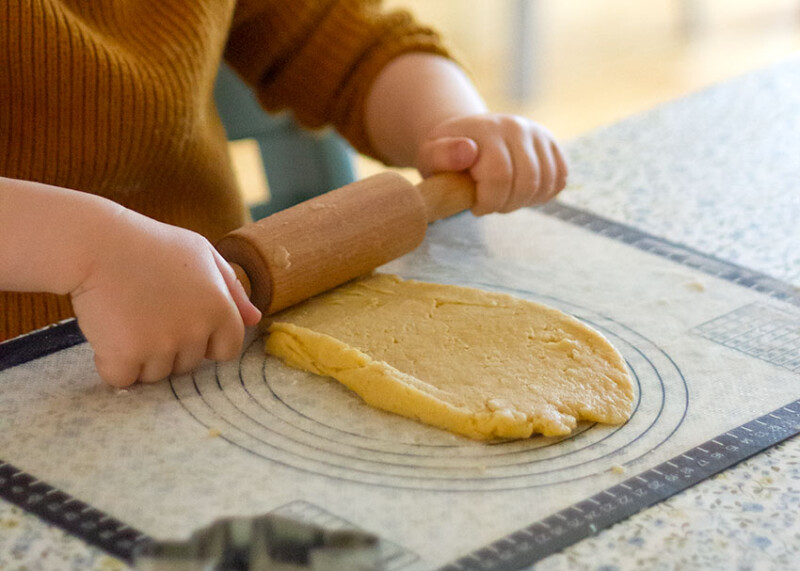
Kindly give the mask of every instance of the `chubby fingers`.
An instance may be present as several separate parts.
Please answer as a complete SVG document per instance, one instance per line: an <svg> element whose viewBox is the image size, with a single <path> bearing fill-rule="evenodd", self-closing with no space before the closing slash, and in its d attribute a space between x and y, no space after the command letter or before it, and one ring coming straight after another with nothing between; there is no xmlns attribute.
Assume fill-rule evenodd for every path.
<svg viewBox="0 0 800 571"><path fill-rule="evenodd" d="M483 141L480 146L481 156L469 172L476 181L477 192L476 203L473 212L478 215L493 212L507 213L522 207L545 203L555 197L566 186L567 168L561 151L549 132L536 124L523 118L512 116L502 116L495 119L496 131L494 136Z"/></svg>
<svg viewBox="0 0 800 571"><path fill-rule="evenodd" d="M96 352L94 358L96 369L103 381L112 386L118 388L123 388L131 385L139 379L142 367L141 363L137 360L127 359L116 357L112 357Z"/></svg>
<svg viewBox="0 0 800 571"><path fill-rule="evenodd" d="M186 373L196 368L206 359L221 361L234 359L240 352L244 336L244 323L239 319L234 317L223 322L210 333L198 329L196 334L186 331L179 346L170 346L166 340L161 344L151 342L148 346L137 348L133 346L114 351L96 351L95 356L95 365L100 376L109 385L120 388L129 386L136 382L154 383L173 375Z"/></svg>
<svg viewBox="0 0 800 571"><path fill-rule="evenodd" d="M501 137L495 136L481 141L481 155L479 159L469 172L476 184L476 199L471 211L477 216L503 211L503 206L512 201L515 179L514 158L510 150L505 144Z"/></svg>
<svg viewBox="0 0 800 571"><path fill-rule="evenodd" d="M555 197L566 186L567 166L560 148L550 132L539 124L520 116L488 113L451 119L437 126L419 148L417 165L422 175L427 176L436 172L467 170L476 183L476 201L471 211L477 215L499 212L509 212L522 207L544 203Z"/></svg>
<svg viewBox="0 0 800 571"><path fill-rule="evenodd" d="M172 375L184 374L198 367L205 359L220 360L231 360L237 356L242 346L244 327L237 319L239 325L235 322L226 323L211 334L204 333L197 336L188 335L179 347L173 348L167 345L159 347L148 347L140 350L104 352L95 352L95 364L100 377L109 385L120 388L130 386L136 382L151 383L158 382Z"/></svg>
<svg viewBox="0 0 800 571"><path fill-rule="evenodd" d="M219 330L201 342L186 345L177 351L147 356L145 360L121 357L109 357L99 354L95 356L96 368L100 376L107 384L119 388L130 386L136 382L151 383L158 382L170 376L187 373L196 368L206 359L221 361L234 359L241 349L242 338L234 327L229 331Z"/></svg>
<svg viewBox="0 0 800 571"><path fill-rule="evenodd" d="M454 172L465 171L474 165L478 157L479 152L478 145L473 139L463 136L442 136L435 138L429 139L422 143L418 152L417 167L424 178L438 172Z"/></svg>
<svg viewBox="0 0 800 571"><path fill-rule="evenodd" d="M559 168L553 152L553 145L549 142L538 137L530 137L522 136L518 145L512 146L513 168L513 175L512 190L509 194L507 202L497 211L505 213L524 207L544 203L550 200L562 189L557 186Z"/></svg>
<svg viewBox="0 0 800 571"><path fill-rule="evenodd" d="M551 150L557 166L557 175L555 187L555 194L557 194L563 190L566 186L568 174L568 166L561 150L557 143L553 142L551 144Z"/></svg>
<svg viewBox="0 0 800 571"><path fill-rule="evenodd" d="M245 326L254 326L259 322L262 316L260 310L254 306L247 296L245 291L228 262L215 250L213 250L214 259L218 269L223 277L226 286L230 294L243 321Z"/></svg>
<svg viewBox="0 0 800 571"><path fill-rule="evenodd" d="M148 383L157 382L173 374L181 374L191 371L207 359L222 361L234 359L241 350L246 326L255 325L262 315L250 302L230 265L208 245L213 254L208 259L210 272L206 277L209 288L196 298L185 296L175 299L154 317L140 315L122 323L105 325L111 329L94 344L96 369L105 382L116 387L126 387L137 381Z"/></svg>

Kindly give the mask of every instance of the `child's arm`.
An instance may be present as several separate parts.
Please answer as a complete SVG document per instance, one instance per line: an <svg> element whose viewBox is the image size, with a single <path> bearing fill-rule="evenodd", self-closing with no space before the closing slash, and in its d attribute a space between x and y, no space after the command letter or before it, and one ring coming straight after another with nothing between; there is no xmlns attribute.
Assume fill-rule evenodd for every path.
<svg viewBox="0 0 800 571"><path fill-rule="evenodd" d="M477 196L473 213L507 212L524 206L546 202L563 189L566 183L567 169L563 156L553 137L544 127L523 117L488 113L484 102L462 70L449 59L425 53L407 53L391 61L376 78L366 101L366 126L373 145L387 162L400 166L416 166L425 177L434 172L468 170L476 182Z"/></svg>
<svg viewBox="0 0 800 571"><path fill-rule="evenodd" d="M93 348L98 372L110 385L125 386L137 381L157 381L173 373L187 372L205 358L220 360L234 358L241 348L245 325L255 325L261 314L249 302L230 267L204 238L193 232L157 222L101 197L31 182L0 178L0 290L41 291L70 295L82 331Z"/></svg>

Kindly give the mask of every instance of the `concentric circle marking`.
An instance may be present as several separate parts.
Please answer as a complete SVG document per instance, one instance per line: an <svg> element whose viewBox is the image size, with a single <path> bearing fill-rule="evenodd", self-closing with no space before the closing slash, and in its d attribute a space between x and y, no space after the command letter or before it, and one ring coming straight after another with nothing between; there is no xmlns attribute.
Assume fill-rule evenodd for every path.
<svg viewBox="0 0 800 571"><path fill-rule="evenodd" d="M328 477L388 487L445 490L496 490L543 486L587 477L635 459L659 446L682 424L689 399L684 378L670 357L646 338L621 323L561 300L481 283L482 288L509 292L516 296L549 304L577 317L605 335L624 356L636 382L635 410L627 424L616 426L582 423L570 436L559 438L536 437L524 440L489 444L475 442L398 416L373 409L338 382L292 369L264 354L261 338L252 341L238 362L215 366L170 381L175 395L187 411L208 428L218 428L228 442L267 460Z"/></svg>

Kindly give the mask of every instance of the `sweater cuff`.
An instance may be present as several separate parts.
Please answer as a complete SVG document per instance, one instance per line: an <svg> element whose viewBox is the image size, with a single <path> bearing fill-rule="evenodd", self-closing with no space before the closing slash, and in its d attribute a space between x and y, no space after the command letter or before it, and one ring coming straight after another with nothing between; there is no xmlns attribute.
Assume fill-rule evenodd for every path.
<svg viewBox="0 0 800 571"><path fill-rule="evenodd" d="M362 22L354 20L349 20L349 27L339 38L343 43L340 55L344 56L348 51L362 47L362 56L356 63L343 87L340 97L334 99L332 111L333 122L338 131L349 140L357 150L374 158L380 159L366 131L366 103L374 81L386 65L393 59L405 53L414 52L422 52L451 58L449 50L445 48L439 36L433 30L417 25L408 13L396 12L385 17L380 28L372 31ZM359 46L359 35L363 43Z"/></svg>
<svg viewBox="0 0 800 571"><path fill-rule="evenodd" d="M290 16L288 7L275 8L287 12L273 16L271 32L286 31L286 36L278 32L284 42L278 49L281 53L268 63L262 60L243 75L255 85L261 105L270 112L291 110L299 122L307 127L318 128L331 124L361 153L379 158L367 135L365 121L365 105L371 87L378 74L394 58L406 52L424 52L451 58L450 53L435 30L417 23L408 12L400 11L387 13L382 11L378 2L361 0L341 0L325 3L324 11L298 18L296 11ZM246 66L242 38L235 38L236 49L226 53ZM258 36L252 28L246 33L252 39ZM270 44L269 33L264 42Z"/></svg>

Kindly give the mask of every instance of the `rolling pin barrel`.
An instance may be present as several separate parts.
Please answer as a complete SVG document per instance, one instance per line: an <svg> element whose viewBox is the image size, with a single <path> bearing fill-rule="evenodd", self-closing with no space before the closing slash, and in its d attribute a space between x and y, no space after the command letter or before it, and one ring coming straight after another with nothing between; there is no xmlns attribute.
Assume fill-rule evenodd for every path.
<svg viewBox="0 0 800 571"><path fill-rule="evenodd" d="M232 265L254 304L267 316L349 281L415 249L424 239L428 223L451 215L471 206L474 192L471 180L465 175L436 175L415 186L399 174L387 172L364 179L307 201L231 232L217 244L217 249Z"/></svg>

